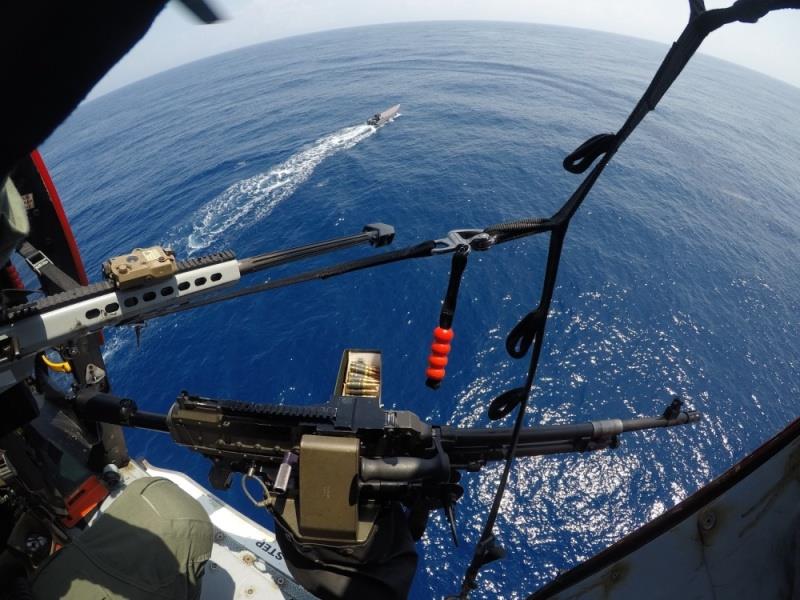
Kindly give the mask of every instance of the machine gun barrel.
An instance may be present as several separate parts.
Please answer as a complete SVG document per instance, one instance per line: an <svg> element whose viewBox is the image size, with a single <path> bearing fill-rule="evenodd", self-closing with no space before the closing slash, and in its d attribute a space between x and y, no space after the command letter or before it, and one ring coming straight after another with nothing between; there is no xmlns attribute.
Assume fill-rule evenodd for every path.
<svg viewBox="0 0 800 600"><path fill-rule="evenodd" d="M519 440L520 444L545 442L589 437L597 439L624 432L646 429L676 426L697 421L701 418L700 413L693 411L682 411L672 418L661 417L645 417L625 420L617 419L607 419L575 424L564 424L542 425L522 428ZM443 425L440 429L442 438L458 445L466 445L493 444L506 439L510 428L462 428Z"/></svg>
<svg viewBox="0 0 800 600"><path fill-rule="evenodd" d="M692 423L700 420L703 416L697 411L677 411L657 417L647 417L623 420L619 419L608 419L576 424L560 424L526 427L521 430L516 452L516 456L536 456L550 454L597 450L617 446L617 436L622 433L647 429L670 427ZM504 459L510 444L510 428L475 428L439 427L439 433L443 447L450 457L452 468L463 468L476 471L487 462Z"/></svg>
<svg viewBox="0 0 800 600"><path fill-rule="evenodd" d="M166 414L141 411L133 400L100 392L84 390L72 399L72 405L77 414L87 420L165 432L169 432L168 418Z"/></svg>

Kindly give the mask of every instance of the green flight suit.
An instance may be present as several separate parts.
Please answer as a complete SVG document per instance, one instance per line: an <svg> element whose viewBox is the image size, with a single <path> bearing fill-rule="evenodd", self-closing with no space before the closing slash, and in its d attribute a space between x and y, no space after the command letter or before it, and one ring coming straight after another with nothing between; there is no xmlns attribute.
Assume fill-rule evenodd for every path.
<svg viewBox="0 0 800 600"><path fill-rule="evenodd" d="M199 503L170 481L162 478L142 478L132 482L97 521L74 541L55 554L38 572L33 582L34 597L38 600L62 599L73 600L192 600L199 597L201 579L205 563L210 557L214 533L208 516Z"/></svg>

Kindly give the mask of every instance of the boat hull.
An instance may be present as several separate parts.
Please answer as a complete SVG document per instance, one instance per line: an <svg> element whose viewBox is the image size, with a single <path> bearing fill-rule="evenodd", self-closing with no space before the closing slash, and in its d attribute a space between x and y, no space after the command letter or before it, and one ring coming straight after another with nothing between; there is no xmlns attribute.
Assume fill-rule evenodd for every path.
<svg viewBox="0 0 800 600"><path fill-rule="evenodd" d="M393 119L398 113L400 108L400 104L397 104L380 113L377 113L368 119L366 123L376 127L380 127Z"/></svg>

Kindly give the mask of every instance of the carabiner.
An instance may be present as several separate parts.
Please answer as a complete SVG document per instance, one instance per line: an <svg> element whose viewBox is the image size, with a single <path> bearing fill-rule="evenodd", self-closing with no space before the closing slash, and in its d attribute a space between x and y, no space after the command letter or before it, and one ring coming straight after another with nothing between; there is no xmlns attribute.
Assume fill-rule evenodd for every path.
<svg viewBox="0 0 800 600"><path fill-rule="evenodd" d="M435 240L436 246L431 250L431 254L443 254L453 252L460 246L465 246L472 250L485 250L493 245L495 238L481 229L460 229L456 230L451 230L446 237Z"/></svg>

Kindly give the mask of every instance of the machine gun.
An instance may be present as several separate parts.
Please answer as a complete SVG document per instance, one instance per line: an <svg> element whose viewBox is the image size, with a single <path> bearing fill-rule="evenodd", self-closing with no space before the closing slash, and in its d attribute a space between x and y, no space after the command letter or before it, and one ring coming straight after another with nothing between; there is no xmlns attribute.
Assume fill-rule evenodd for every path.
<svg viewBox="0 0 800 600"><path fill-rule="evenodd" d="M458 484L459 471L477 471L491 461L505 460L512 435L511 428L463 428L428 424L410 411L382 408L379 351L345 350L332 397L327 404L308 406L273 405L206 398L182 392L166 415L140 411L133 400L85 390L71 397L76 412L85 419L168 432L176 442L211 459L210 482L218 490L230 487L233 472L241 473L244 491L256 505L266 507L298 543L342 545L363 543L368 537L383 504L399 500L412 509L411 530L421 537L430 508L443 508L457 544L453 505L464 492ZM618 435L631 431L687 424L699 420L700 413L683 410L680 399L675 399L660 418L608 419L579 424L546 425L522 428L516 451L517 456L594 451L618 446ZM246 486L248 481L257 481L264 497L255 499Z"/></svg>

